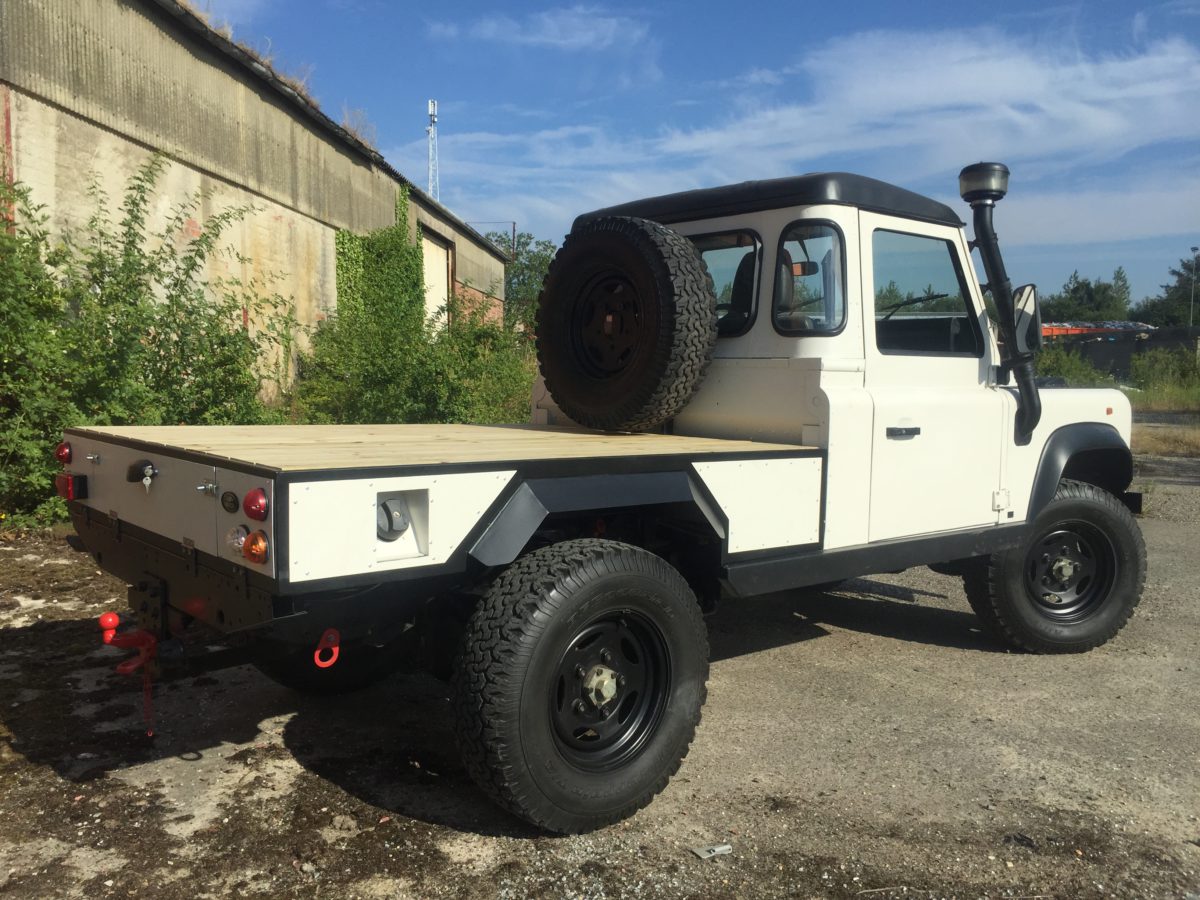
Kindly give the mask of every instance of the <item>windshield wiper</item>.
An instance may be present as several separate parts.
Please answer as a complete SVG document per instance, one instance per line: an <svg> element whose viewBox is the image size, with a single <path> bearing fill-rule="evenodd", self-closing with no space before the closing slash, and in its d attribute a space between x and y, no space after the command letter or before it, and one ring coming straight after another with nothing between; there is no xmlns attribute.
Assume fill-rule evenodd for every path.
<svg viewBox="0 0 1200 900"><path fill-rule="evenodd" d="M913 297L911 296L906 299L885 308L880 311L887 311L887 315L883 316L884 320L890 319L899 309L920 303L934 300L943 299L950 295L944 293L931 294Z"/></svg>

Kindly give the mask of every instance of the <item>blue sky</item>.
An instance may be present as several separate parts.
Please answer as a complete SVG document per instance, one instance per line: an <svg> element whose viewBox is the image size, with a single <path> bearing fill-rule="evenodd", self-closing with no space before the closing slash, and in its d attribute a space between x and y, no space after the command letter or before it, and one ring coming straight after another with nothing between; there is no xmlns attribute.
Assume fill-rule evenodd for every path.
<svg viewBox="0 0 1200 900"><path fill-rule="evenodd" d="M661 0L647 7L611 3L403 4L381 0L197 0L217 22L232 24L236 38L267 52L284 72L306 75L314 96L335 120L347 109L364 109L390 162L421 186L426 178L426 101L438 99L441 201L466 221L516 220L518 228L558 243L576 214L597 207L664 192L814 171L846 170L888 180L968 210L957 197L957 171L980 158L1006 162L1013 172L1010 194L996 214L1011 277L1053 292L1077 269L1085 277L1108 277L1123 264L1137 299L1157 293L1172 267L1200 240L1200 0L1169 0L1159 3L1005 3L989 14L962 2L816 4Z"/></svg>

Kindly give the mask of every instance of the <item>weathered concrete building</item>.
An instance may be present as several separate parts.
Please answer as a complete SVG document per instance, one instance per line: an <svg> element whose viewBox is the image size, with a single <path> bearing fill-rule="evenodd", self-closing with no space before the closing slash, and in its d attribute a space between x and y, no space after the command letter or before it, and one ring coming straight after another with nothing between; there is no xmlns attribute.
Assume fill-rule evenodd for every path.
<svg viewBox="0 0 1200 900"><path fill-rule="evenodd" d="M422 229L429 310L443 304L451 289L475 291L482 302L498 307L503 298L504 254L386 163L382 156L329 118L298 89L175 0L1 0L0 5L0 132L4 177L25 184L48 215L53 233L82 229L95 208L88 191L93 178L115 203L135 170L157 151L168 158L152 225L164 224L172 207L199 190L206 197L197 217L225 208L251 204L256 208L229 231L230 244L254 269L227 257L211 261L211 276L279 274L284 281L276 289L295 298L301 323L312 324L336 307L335 234L339 228L362 232L394 224L399 190L409 188L410 223Z"/></svg>

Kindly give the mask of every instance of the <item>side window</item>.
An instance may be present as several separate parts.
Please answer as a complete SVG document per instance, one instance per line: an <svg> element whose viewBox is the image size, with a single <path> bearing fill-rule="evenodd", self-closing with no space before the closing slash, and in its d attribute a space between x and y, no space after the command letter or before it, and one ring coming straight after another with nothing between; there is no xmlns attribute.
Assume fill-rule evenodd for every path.
<svg viewBox="0 0 1200 900"><path fill-rule="evenodd" d="M773 316L776 329L783 334L832 334L840 331L845 322L844 255L840 233L832 225L812 222L800 222L790 226L783 232L774 275Z"/></svg>
<svg viewBox="0 0 1200 900"><path fill-rule="evenodd" d="M877 347L883 353L982 356L983 343L976 317L968 300L969 294L954 247L948 240L876 229L872 242L875 306L875 326Z"/></svg>
<svg viewBox="0 0 1200 900"><path fill-rule="evenodd" d="M713 280L717 299L718 336L733 336L743 334L753 322L756 279L761 246L758 236L749 231L734 231L710 235L694 236L692 240L706 265Z"/></svg>

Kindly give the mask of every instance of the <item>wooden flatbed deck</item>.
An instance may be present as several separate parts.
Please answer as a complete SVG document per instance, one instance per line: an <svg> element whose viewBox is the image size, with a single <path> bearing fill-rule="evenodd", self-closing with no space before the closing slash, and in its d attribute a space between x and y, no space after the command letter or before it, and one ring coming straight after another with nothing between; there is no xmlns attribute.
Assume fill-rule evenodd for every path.
<svg viewBox="0 0 1200 900"><path fill-rule="evenodd" d="M399 465L424 466L656 455L695 455L793 452L815 449L796 445L654 434L612 434L575 429L525 425L272 425L264 426L137 426L73 428L69 432L119 439L212 457L214 461L229 460L280 471L300 471Z"/></svg>

